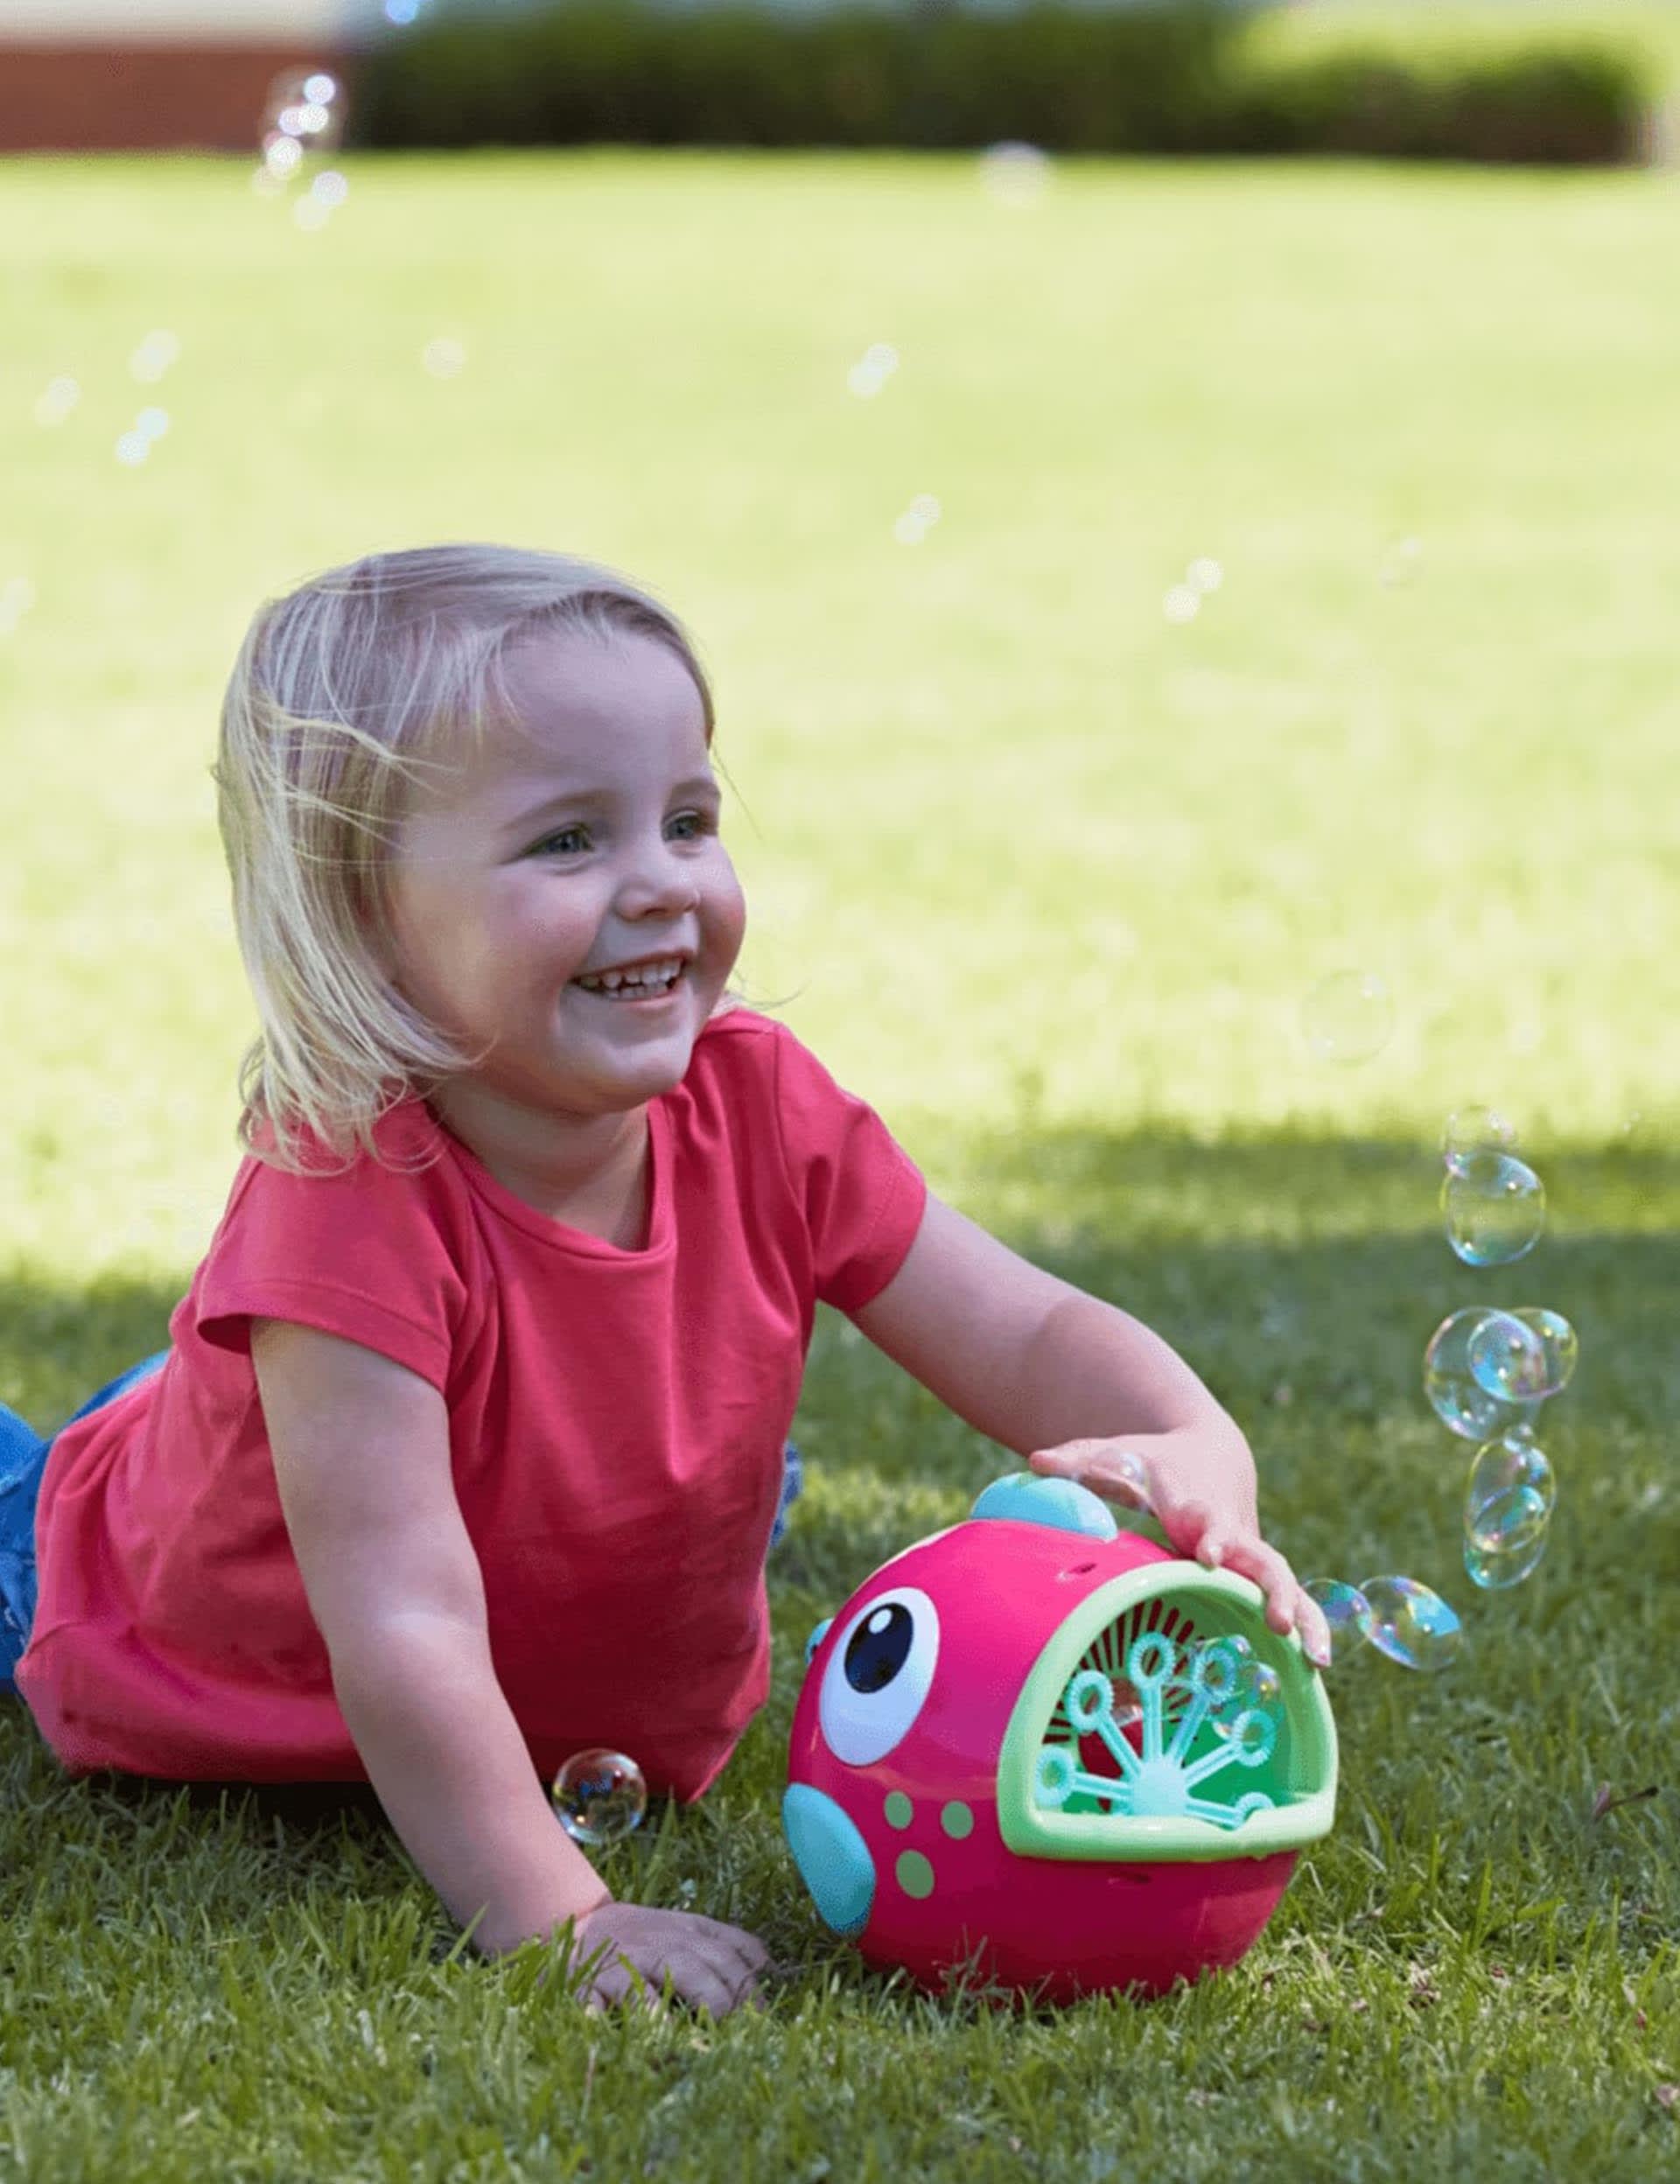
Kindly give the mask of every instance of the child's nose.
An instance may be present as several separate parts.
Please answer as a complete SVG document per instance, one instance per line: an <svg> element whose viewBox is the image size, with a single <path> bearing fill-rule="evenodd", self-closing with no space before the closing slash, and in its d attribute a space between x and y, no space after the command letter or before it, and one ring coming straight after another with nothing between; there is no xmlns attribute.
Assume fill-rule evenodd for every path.
<svg viewBox="0 0 1680 2184"><path fill-rule="evenodd" d="M620 899L622 912L627 917L644 917L656 913L673 916L696 906L700 898L699 886L691 864L675 853L670 844L662 844L637 856L621 886Z"/></svg>

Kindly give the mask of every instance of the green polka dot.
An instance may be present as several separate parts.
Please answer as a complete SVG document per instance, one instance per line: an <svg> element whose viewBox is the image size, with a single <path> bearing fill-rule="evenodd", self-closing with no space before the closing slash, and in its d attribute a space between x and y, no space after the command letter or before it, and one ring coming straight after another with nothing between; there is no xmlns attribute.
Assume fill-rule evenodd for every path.
<svg viewBox="0 0 1680 2184"><path fill-rule="evenodd" d="M901 1853L896 1861L895 1872L899 1885L905 1894L914 1898L920 1899L931 1895L934 1884L934 1868L925 1856L914 1851Z"/></svg>
<svg viewBox="0 0 1680 2184"><path fill-rule="evenodd" d="M940 1816L942 1828L949 1838L959 1840L966 1838L973 1830L974 1816L970 1808L964 1802L955 1801L944 1805Z"/></svg>
<svg viewBox="0 0 1680 2184"><path fill-rule="evenodd" d="M885 1802L885 1816L889 1825L898 1829L907 1827L913 1819L914 1809L912 1800L905 1793L895 1791L888 1795Z"/></svg>

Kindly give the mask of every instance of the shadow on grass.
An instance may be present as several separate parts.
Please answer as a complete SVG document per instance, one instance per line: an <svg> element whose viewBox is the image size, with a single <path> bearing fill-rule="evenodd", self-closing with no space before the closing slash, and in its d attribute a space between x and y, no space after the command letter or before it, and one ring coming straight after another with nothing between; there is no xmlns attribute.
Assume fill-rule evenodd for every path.
<svg viewBox="0 0 1680 2184"><path fill-rule="evenodd" d="M1586 1751L1593 1705L1600 1707L1600 1768L1648 1780L1659 1730L1650 1668L1680 1650L1680 1522L1669 1432L1680 1390L1679 1158L1637 1145L1559 1152L1542 1165L1552 1206L1549 1233L1518 1266L1477 1270L1457 1261L1440 1232L1438 1159L1416 1144L1279 1136L1204 1143L1179 1134L1045 1128L952 1142L940 1180L942 1193L1036 1263L1134 1312L1185 1355L1241 1422L1256 1452L1266 1530L1303 1576L1407 1571L1446 1592L1474 1627L1476 1690L1452 1699L1437 1679L1379 1675L1337 1691L1355 1754L1399 1796L1424 1798L1443 1737L1457 1738L1456 1769L1494 1764L1523 1719L1562 1735L1561 1704ZM769 1567L778 1654L767 1718L751 1735L780 1745L802 1676L804 1634L883 1559L965 1513L978 1488L1019 1460L982 1438L826 1309L821 1315L795 1430L806 1456L808 1488ZM1463 1576L1460 1511L1470 1447L1438 1424L1421 1392L1421 1354L1439 1320L1471 1304L1545 1304L1566 1313L1582 1337L1579 1372L1540 1424L1561 1482L1552 1540L1537 1575L1514 1592L1479 1595ZM0 1396L49 1431L105 1380L167 1340L167 1323L191 1274L177 1281L105 1279L79 1293L18 1276L0 1282ZM197 1786L188 1793L197 1810L236 1796L258 1831L300 1830L306 1857L328 1857L343 1825L371 1839L384 1827L374 1793L362 1785ZM123 1804L153 1796L158 1786L103 1777ZM1439 1719L1409 1759L1415 1722ZM1564 1698L1548 1698L1548 1676L1567 1672ZM1578 1819L1558 1806L1552 1824L1569 1836Z"/></svg>

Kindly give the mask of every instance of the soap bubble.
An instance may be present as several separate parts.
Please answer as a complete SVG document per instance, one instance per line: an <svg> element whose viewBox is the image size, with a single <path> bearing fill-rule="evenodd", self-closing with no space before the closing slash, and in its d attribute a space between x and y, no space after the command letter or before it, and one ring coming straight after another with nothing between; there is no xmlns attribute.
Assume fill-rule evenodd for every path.
<svg viewBox="0 0 1680 2184"><path fill-rule="evenodd" d="M1440 1200L1448 1242L1462 1262L1477 1266L1509 1264L1524 1256L1537 1242L1544 1225L1546 1200L1543 1184L1531 1168L1511 1155L1486 1152L1466 1155L1450 1170L1443 1184Z"/></svg>
<svg viewBox="0 0 1680 2184"><path fill-rule="evenodd" d="M981 155L980 165L984 183L995 200L1018 208L1036 204L1042 195L1051 172L1051 159L1041 149L1027 143L1011 140L994 144Z"/></svg>
<svg viewBox="0 0 1680 2184"><path fill-rule="evenodd" d="M1457 1656L1462 1642L1462 1625L1452 1608L1429 1587L1410 1578L1390 1575L1368 1578L1360 1587L1372 1615L1368 1636L1382 1653L1403 1665L1429 1673L1446 1669Z"/></svg>
<svg viewBox="0 0 1680 2184"><path fill-rule="evenodd" d="M452 337L439 336L428 342L422 350L422 364L426 372L435 378L443 379L456 376L463 368L467 357L464 344Z"/></svg>
<svg viewBox="0 0 1680 2184"><path fill-rule="evenodd" d="M347 199L348 185L346 178L336 170L327 169L315 174L307 193L293 203L293 217L296 224L306 230L317 230L325 226L332 214Z"/></svg>
<svg viewBox="0 0 1680 2184"><path fill-rule="evenodd" d="M1487 1307L1466 1307L1449 1316L1437 1327L1426 1348L1424 1362L1424 1387L1429 1404L1450 1431L1479 1444L1532 1419L1539 1409L1538 1401L1508 1402L1489 1392L1473 1374L1469 1357L1472 1342L1489 1321L1507 1320L1514 1317Z"/></svg>
<svg viewBox="0 0 1680 2184"><path fill-rule="evenodd" d="M1281 1679L1273 1667L1252 1656L1237 1662L1229 1698L1221 1703L1213 1717L1213 1727L1221 1737L1228 1739L1239 1720L1248 1713L1278 1704L1281 1692Z"/></svg>
<svg viewBox="0 0 1680 2184"><path fill-rule="evenodd" d="M1518 1136L1513 1125L1494 1108L1473 1103L1450 1115L1443 1130L1441 1150L1448 1169L1458 1172L1466 1158L1482 1152L1508 1153L1515 1150Z"/></svg>
<svg viewBox="0 0 1680 2184"><path fill-rule="evenodd" d="M115 452L117 460L128 467L137 467L148 459L153 444L165 436L171 427L167 410L153 406L143 409L137 415L132 428L119 437L116 444Z"/></svg>
<svg viewBox="0 0 1680 2184"><path fill-rule="evenodd" d="M1508 1589L1530 1576L1546 1551L1550 1529L1544 1527L1526 1544L1502 1550L1480 1549L1466 1535L1463 1550L1465 1568L1472 1581L1483 1590Z"/></svg>
<svg viewBox="0 0 1680 2184"><path fill-rule="evenodd" d="M36 602L37 593L32 581L25 576L13 576L0 584L0 637L10 636L24 616L32 610Z"/></svg>
<svg viewBox="0 0 1680 2184"><path fill-rule="evenodd" d="M136 381L150 384L158 382L179 356L181 345L178 336L168 329L158 329L148 332L132 352L128 361L128 371Z"/></svg>
<svg viewBox="0 0 1680 2184"><path fill-rule="evenodd" d="M909 508L894 521L894 535L900 543L919 543L928 529L938 522L942 511L939 499L929 494L920 494L914 497Z"/></svg>
<svg viewBox="0 0 1680 2184"><path fill-rule="evenodd" d="M34 403L33 415L37 424L52 427L61 424L80 402L81 390L79 382L71 375L59 375L52 379Z"/></svg>
<svg viewBox="0 0 1680 2184"><path fill-rule="evenodd" d="M1183 1680L1191 1690L1203 1692L1208 1702L1208 1723L1217 1736L1228 1741L1250 1716L1278 1704L1282 1682L1274 1668L1256 1657L1250 1640L1235 1632L1186 1648Z"/></svg>
<svg viewBox="0 0 1680 2184"><path fill-rule="evenodd" d="M1302 1004L1302 1024L1310 1050L1317 1061L1352 1067L1373 1058L1388 1042L1394 1026L1392 1001L1386 982L1378 975L1366 970L1342 970L1318 981Z"/></svg>
<svg viewBox="0 0 1680 2184"><path fill-rule="evenodd" d="M1489 1313L1469 1338L1466 1358L1473 1378L1487 1393L1503 1402L1538 1401L1549 1391L1544 1388L1545 1351L1538 1334L1513 1313L1497 1310Z"/></svg>
<svg viewBox="0 0 1680 2184"><path fill-rule="evenodd" d="M1464 1516L1466 1538L1484 1553L1502 1553L1524 1547L1546 1531L1556 1500L1555 1477L1550 1460L1526 1428L1516 1428L1482 1446L1473 1459L1468 1475Z"/></svg>
<svg viewBox="0 0 1680 2184"><path fill-rule="evenodd" d="M1104 1480L1103 1494L1110 1500L1153 1515L1147 1466L1137 1452L1128 1449L1118 1452L1112 1460L1112 1474ZM1236 1634L1224 1642L1242 1649L1248 1642Z"/></svg>
<svg viewBox="0 0 1680 2184"><path fill-rule="evenodd" d="M867 399L877 396L900 364L897 349L889 344L878 342L871 345L862 359L849 370L848 387L852 395Z"/></svg>
<svg viewBox="0 0 1680 2184"><path fill-rule="evenodd" d="M1488 1324L1473 1336L1468 1348L1468 1365L1478 1383L1492 1394L1506 1401L1530 1403L1548 1399L1560 1392L1572 1376L1578 1356L1578 1341L1572 1326L1562 1314L1548 1308L1524 1307L1496 1315L1502 1325L1496 1332ZM1522 1339L1518 1340L1512 1330L1520 1328Z"/></svg>
<svg viewBox="0 0 1680 2184"><path fill-rule="evenodd" d="M1328 1627L1333 1665L1344 1660L1370 1636L1372 1610L1362 1592L1343 1581L1319 1578L1307 1581L1301 1589L1320 1606Z"/></svg>
<svg viewBox="0 0 1680 2184"><path fill-rule="evenodd" d="M591 1748L569 1757L555 1777L550 1794L560 1822L573 1840L590 1846L604 1846L626 1836L640 1824L647 1807L648 1791L637 1763L625 1754L604 1748Z"/></svg>

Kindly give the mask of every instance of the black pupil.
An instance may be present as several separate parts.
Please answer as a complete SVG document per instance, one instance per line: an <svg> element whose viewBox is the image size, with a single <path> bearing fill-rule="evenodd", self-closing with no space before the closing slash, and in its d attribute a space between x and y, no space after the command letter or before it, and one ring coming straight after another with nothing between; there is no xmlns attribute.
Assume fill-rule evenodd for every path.
<svg viewBox="0 0 1680 2184"><path fill-rule="evenodd" d="M892 1604L874 1611L850 1640L844 1659L844 1671L850 1685L861 1693L877 1693L898 1675L909 1652L915 1626L910 1611L900 1604Z"/></svg>

